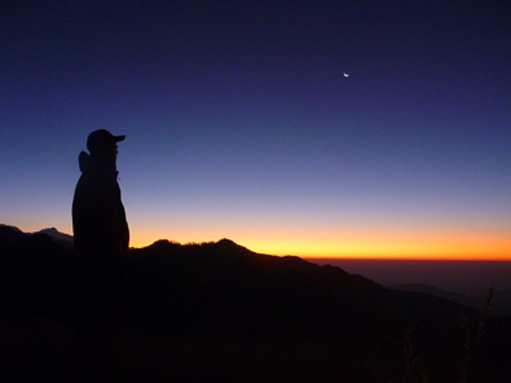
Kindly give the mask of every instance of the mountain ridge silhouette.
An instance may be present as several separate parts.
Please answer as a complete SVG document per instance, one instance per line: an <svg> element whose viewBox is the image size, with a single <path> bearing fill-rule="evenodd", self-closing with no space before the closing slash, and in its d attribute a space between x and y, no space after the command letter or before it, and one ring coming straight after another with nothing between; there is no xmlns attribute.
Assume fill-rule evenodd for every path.
<svg viewBox="0 0 511 383"><path fill-rule="evenodd" d="M189 288L185 295L195 291L188 299L200 299L199 294L206 294L212 302L219 302L233 310L242 308L250 312L250 305L259 305L266 311L265 305L282 306L288 305L288 310L298 313L304 321L311 316L304 311L316 310L319 317L323 316L340 315L339 322L360 321L395 321L404 323L424 320L433 321L447 319L454 322L458 318L459 306L443 299L420 293L392 291L362 276L350 274L340 268L328 265L320 266L293 256L281 257L256 253L225 238L218 241L184 245L166 240L160 240L146 247L131 250L128 260L129 275L135 285L131 290L143 291L149 296L172 300L173 296L161 298L161 291L168 291L170 286L183 293L183 285ZM0 239L17 245L10 251L20 251L31 259L37 258L34 253L45 254L35 262L40 267L45 258L48 262L47 269L53 268L59 263L71 268L76 267L73 257L64 258L74 253L61 245L61 235L54 229L44 230L30 234L3 224L0 228ZM182 311L184 309L175 302L171 304L160 303L170 311L172 306ZM281 292L285 298L281 298L273 292ZM150 287L158 284L161 290ZM183 301L179 292L177 301ZM426 310L421 307L431 305ZM322 300L325 304L316 304Z"/></svg>
<svg viewBox="0 0 511 383"><path fill-rule="evenodd" d="M43 365L48 375L48 350L72 348L75 360L62 352L59 360L64 360L71 378L62 381L98 381L119 371L117 367L123 360L124 382L164 376L166 379L211 381L212 377L221 378L235 374L237 381L341 381L372 382L375 374L367 366L396 376L402 368L403 342L407 329L413 329L413 346L431 381L455 381L456 370L452 368L462 354L463 335L460 331L460 313L464 314L472 331L478 328L479 313L455 303L420 292L392 291L362 276L350 274L338 267L314 264L293 256L280 257L256 253L227 239L199 244L180 244L162 239L146 247L131 250L125 262L126 286L123 294L126 304L122 322L95 335L80 336L76 320L84 317L83 307L77 298L78 284L94 279L94 275L78 278L83 271L73 251L60 245L45 233L27 234L14 227L0 225L0 336L0 350L8 366L24 364ZM511 348L506 340L511 333L510 320L502 318L489 325L487 344L474 359L474 380L497 381L506 375ZM77 372L85 365L94 365L95 378L82 377ZM13 333L25 334L14 345L24 353L10 354ZM94 360L96 353L106 360L117 358L111 365ZM34 342L43 342L42 352L32 351ZM51 379L63 372L60 364L50 375Z"/></svg>

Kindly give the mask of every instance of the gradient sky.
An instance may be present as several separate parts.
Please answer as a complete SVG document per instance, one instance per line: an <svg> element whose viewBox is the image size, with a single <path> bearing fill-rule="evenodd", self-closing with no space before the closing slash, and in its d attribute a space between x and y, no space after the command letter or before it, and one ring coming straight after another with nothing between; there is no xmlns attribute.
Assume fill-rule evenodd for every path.
<svg viewBox="0 0 511 383"><path fill-rule="evenodd" d="M88 1L86 5L65 1L23 2L7 0L0 5L0 186L0 221L30 232L51 226L72 234L71 205L75 184L79 177L78 156L90 132L101 127L128 137L119 146L118 170L134 247L143 246L161 238L184 242L212 241L227 237L257 252L326 257L386 257L511 258L511 3L507 1L478 2L452 1Z"/></svg>

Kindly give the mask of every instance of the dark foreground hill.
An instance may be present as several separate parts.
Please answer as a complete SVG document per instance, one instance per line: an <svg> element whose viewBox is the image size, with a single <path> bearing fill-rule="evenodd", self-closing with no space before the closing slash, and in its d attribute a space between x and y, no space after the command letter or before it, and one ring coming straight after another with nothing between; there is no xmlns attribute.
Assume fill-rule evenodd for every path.
<svg viewBox="0 0 511 383"><path fill-rule="evenodd" d="M116 310L111 311L102 304L105 293L97 289L88 289L99 277L82 267L71 250L61 246L44 234L27 235L11 227L0 226L0 260L1 370L8 379L21 381L43 376L54 381L331 381L357 382L418 381L422 373L431 382L454 382L467 373L473 381L496 382L511 378L509 367L511 346L509 320L486 321L484 334L478 330L479 314L451 302L422 293L391 291L361 276L351 275L339 268L314 265L296 257L276 257L254 253L228 240L197 245L181 245L162 240L146 248L133 250L122 267L124 276L121 288L115 290ZM86 302L83 291L96 294L97 298Z"/></svg>

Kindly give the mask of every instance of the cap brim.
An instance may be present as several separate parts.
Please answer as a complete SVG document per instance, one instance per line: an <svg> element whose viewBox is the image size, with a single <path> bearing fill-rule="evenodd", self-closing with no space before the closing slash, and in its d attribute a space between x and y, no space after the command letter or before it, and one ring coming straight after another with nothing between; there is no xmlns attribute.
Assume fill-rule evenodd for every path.
<svg viewBox="0 0 511 383"><path fill-rule="evenodd" d="M114 136L115 140L115 142L119 142L125 140L126 136L125 135L122 135L118 136Z"/></svg>

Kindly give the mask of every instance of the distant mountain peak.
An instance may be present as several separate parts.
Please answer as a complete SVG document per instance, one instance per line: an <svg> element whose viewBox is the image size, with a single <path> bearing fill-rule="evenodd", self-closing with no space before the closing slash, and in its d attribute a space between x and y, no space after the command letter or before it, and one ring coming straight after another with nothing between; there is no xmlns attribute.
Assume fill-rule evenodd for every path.
<svg viewBox="0 0 511 383"><path fill-rule="evenodd" d="M235 249L239 250L248 251L248 249L240 245L229 239L225 238L224 238L213 244L225 249Z"/></svg>
<svg viewBox="0 0 511 383"><path fill-rule="evenodd" d="M239 246L233 241L227 238L223 238L217 242L217 244L222 245Z"/></svg>
<svg viewBox="0 0 511 383"><path fill-rule="evenodd" d="M58 232L56 233L60 232L56 229L58 228L53 227L49 227L45 229L43 229L39 232L51 232L53 233Z"/></svg>
<svg viewBox="0 0 511 383"><path fill-rule="evenodd" d="M52 239L55 242L60 245L64 247L69 248L73 247L74 241L74 240L73 236L63 233L59 231L54 227L49 227L51 228L46 228L32 234L38 235L40 234L45 235L46 235Z"/></svg>
<svg viewBox="0 0 511 383"><path fill-rule="evenodd" d="M0 224L0 243L4 241L7 243L8 242L12 242L20 239L24 237L26 234L24 233L18 228L14 226L4 224Z"/></svg>
<svg viewBox="0 0 511 383"><path fill-rule="evenodd" d="M0 228L7 230L16 231L14 232L22 233L22 231L18 228L14 226L1 223L0 224Z"/></svg>
<svg viewBox="0 0 511 383"><path fill-rule="evenodd" d="M246 248L242 246L227 238L224 238L216 242L212 241L210 242L192 243L188 243L182 244L178 242L166 239L161 239L156 241L147 247L154 248L179 247L207 246L213 246L218 247L225 250L234 250L251 251Z"/></svg>

